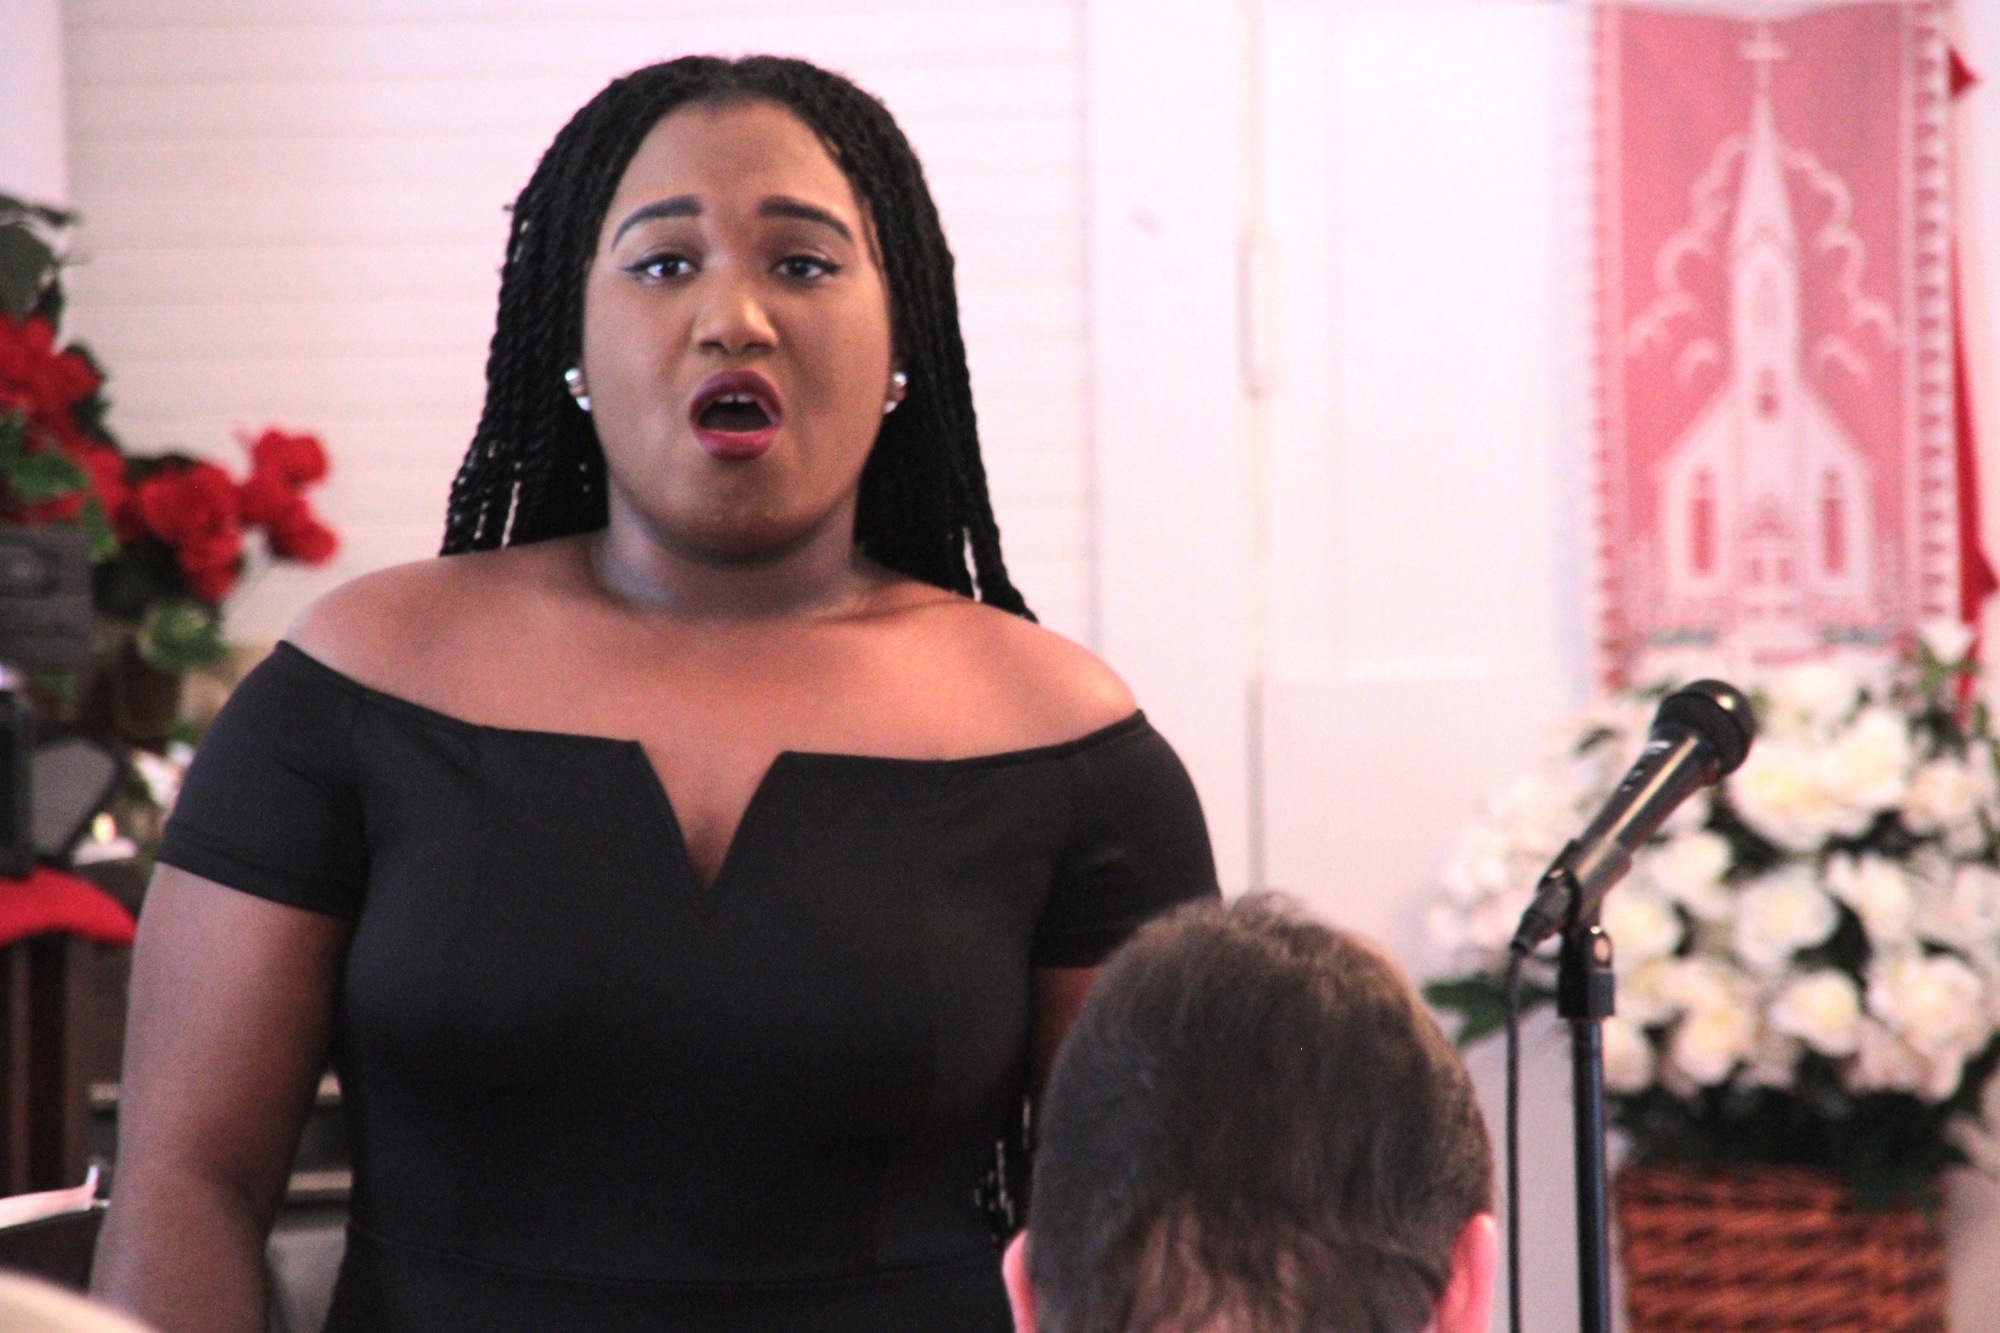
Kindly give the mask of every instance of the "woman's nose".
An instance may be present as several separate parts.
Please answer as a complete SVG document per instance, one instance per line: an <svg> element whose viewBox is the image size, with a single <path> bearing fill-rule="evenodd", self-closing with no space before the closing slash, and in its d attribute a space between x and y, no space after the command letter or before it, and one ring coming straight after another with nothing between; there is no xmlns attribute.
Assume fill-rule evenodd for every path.
<svg viewBox="0 0 2000 1333"><path fill-rule="evenodd" d="M776 330L752 282L724 273L713 274L705 292L696 327L696 337L700 346L734 356L752 350L775 347Z"/></svg>

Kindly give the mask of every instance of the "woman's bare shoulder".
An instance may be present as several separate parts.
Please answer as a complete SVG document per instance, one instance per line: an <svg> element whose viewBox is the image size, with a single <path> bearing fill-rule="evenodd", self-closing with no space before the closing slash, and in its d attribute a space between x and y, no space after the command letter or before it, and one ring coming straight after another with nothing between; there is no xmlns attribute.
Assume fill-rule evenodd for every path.
<svg viewBox="0 0 2000 1333"><path fill-rule="evenodd" d="M356 578L319 598L292 623L284 637L298 648L353 679L385 689L464 655L511 599L526 595L536 582L548 577L553 552L530 546L433 558L385 568Z"/></svg>
<svg viewBox="0 0 2000 1333"><path fill-rule="evenodd" d="M949 608L939 608L948 619L955 649L962 654L966 678L977 679L1030 730L1025 739L1032 744L1055 743L1087 735L1130 717L1138 708L1134 694L1116 672L1087 648L1042 625L982 604L954 598Z"/></svg>

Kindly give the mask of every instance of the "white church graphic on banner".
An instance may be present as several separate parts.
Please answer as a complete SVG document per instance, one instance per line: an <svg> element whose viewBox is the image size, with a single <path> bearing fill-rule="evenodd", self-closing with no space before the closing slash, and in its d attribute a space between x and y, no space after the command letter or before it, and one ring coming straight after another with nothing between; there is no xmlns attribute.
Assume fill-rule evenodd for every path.
<svg viewBox="0 0 2000 1333"><path fill-rule="evenodd" d="M1771 62L1783 54L1765 32L1743 53L1756 64L1757 85L1726 256L1728 300L1727 348L1691 347L1688 354L1723 357L1727 375L1720 388L1658 464L1660 623L1670 638L1696 641L1749 660L1779 660L1812 654L1844 626L1861 633L1881 622L1869 462L1807 379L1802 325L1800 240L1785 179L1787 146L1777 130L1769 93Z"/></svg>

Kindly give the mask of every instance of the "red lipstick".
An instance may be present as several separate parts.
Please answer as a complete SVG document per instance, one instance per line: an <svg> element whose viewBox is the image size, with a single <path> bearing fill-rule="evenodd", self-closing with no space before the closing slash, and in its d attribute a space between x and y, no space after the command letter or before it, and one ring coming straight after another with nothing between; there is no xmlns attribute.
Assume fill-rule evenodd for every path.
<svg viewBox="0 0 2000 1333"><path fill-rule="evenodd" d="M732 462L760 457L772 445L783 416L782 404L775 386L755 371L742 370L717 373L702 382L692 397L688 417L696 441L711 457Z"/></svg>

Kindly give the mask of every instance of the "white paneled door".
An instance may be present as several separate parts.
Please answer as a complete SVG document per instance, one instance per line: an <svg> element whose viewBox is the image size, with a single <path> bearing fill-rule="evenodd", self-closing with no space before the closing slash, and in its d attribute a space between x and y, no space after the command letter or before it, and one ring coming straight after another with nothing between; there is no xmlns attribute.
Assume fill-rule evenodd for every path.
<svg viewBox="0 0 2000 1333"><path fill-rule="evenodd" d="M1582 476L1587 434L1587 10L1551 4L1341 4L1328 0L1104 2L1090 6L1092 330L1102 644L1188 758L1208 807L1227 886L1282 888L1327 917L1387 942L1416 970L1431 964L1419 927L1436 863L1481 801L1535 756L1547 728L1585 694ZM1531 1051L1528 1320L1538 1330L1575 1326L1566 1083L1561 1053L1545 1040ZM1498 1130L1497 1082L1484 1052L1475 1061Z"/></svg>

